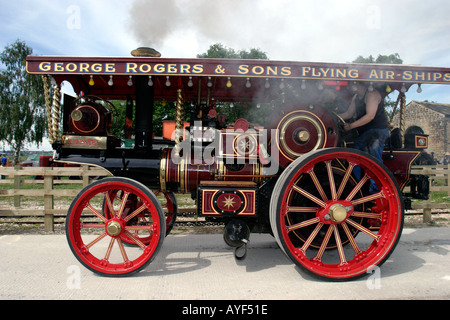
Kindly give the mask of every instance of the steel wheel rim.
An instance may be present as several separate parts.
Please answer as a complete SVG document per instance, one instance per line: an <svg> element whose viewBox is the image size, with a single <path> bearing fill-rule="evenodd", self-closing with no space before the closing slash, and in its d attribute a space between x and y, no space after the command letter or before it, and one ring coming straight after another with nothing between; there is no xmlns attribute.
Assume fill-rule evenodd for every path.
<svg viewBox="0 0 450 320"><path fill-rule="evenodd" d="M286 253L296 264L318 276L339 280L359 277L375 266L381 265L391 254L399 239L403 225L403 208L398 187L391 174L387 173L385 167L373 158L360 152L350 152L344 149L335 149L335 153L325 149L302 157L295 162L297 171L285 172L283 184L275 186L282 194L278 195L277 217L272 210L271 222L276 222L276 239ZM320 181L314 185L316 192L307 191L297 184L305 174L313 181L318 166L322 166L331 172L328 176L328 184L333 186L329 191L324 189ZM357 163L365 171L365 175L351 191L345 188ZM304 207L296 207L291 201L294 193L306 198L316 206L310 208ZM292 231L311 228L308 239L300 244L292 239ZM358 196L358 192L367 189L369 177L375 180L381 191L370 196L365 191L362 196ZM310 218L293 225L291 216L309 210ZM343 166L345 173L340 182L334 181L333 167ZM311 247L311 243L320 232L325 233L317 250ZM371 230L367 221L376 219L380 224L378 230ZM330 239L334 239L336 244L334 249L326 250ZM361 204L366 204L366 210L355 211ZM358 236L352 236L351 229L357 229ZM376 204L369 209L368 204ZM346 240L349 244L344 246ZM336 159L342 159L338 163Z"/></svg>
<svg viewBox="0 0 450 320"><path fill-rule="evenodd" d="M145 188L134 183L130 183L124 179L114 179L101 183L93 184L82 191L72 204L67 219L66 228L69 245L78 260L89 269L95 272L107 275L125 275L139 270L146 266L156 254L162 243L165 226L161 209ZM142 201L142 205L132 212L126 212L126 200L131 196L135 196ZM141 212L147 212L150 222L145 225L130 224L129 222ZM111 190L120 190L124 192L126 198L120 198L120 204L115 203L116 196L111 197ZM135 230L145 230L150 234L144 243L141 238L133 235ZM125 243L136 244L132 247L125 247ZM99 201L103 198L106 202L106 207Z"/></svg>

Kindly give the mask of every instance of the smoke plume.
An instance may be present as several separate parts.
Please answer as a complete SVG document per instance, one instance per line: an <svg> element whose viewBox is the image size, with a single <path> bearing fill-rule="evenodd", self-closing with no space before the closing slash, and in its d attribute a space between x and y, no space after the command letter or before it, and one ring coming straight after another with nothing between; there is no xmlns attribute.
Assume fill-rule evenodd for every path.
<svg viewBox="0 0 450 320"><path fill-rule="evenodd" d="M162 47L167 39L176 32L190 31L202 40L213 39L217 42L226 40L230 37L238 35L241 33L239 26L233 23L233 17L238 11L243 9L245 1L233 0L216 0L212 1L194 0L155 0L151 1L143 0L134 0L129 13L129 25L133 35L140 45L147 46L151 46L155 48Z"/></svg>

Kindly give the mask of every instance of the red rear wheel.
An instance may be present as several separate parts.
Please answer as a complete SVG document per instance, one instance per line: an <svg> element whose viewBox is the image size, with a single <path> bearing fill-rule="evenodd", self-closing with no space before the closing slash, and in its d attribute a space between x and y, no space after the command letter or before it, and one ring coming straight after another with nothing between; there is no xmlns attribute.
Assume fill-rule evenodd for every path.
<svg viewBox="0 0 450 320"><path fill-rule="evenodd" d="M368 154L355 150L336 148L319 150L300 157L287 168L280 177L274 189L271 203L270 216L272 230L280 246L295 264L317 276L338 280L348 280L363 276L375 266L380 266L392 253L401 235L404 214L402 197L395 179L386 167ZM354 175L354 169L357 165L362 171L362 178L358 181ZM374 193L369 193L369 186L372 179L379 189Z"/></svg>
<svg viewBox="0 0 450 320"><path fill-rule="evenodd" d="M89 269L97 273L114 276L125 275L139 271L150 263L156 255L162 245L166 230L165 219L162 207L153 193L143 185L133 180L125 178L108 178L96 182L83 189L71 204L66 220L66 235L70 248L78 260ZM124 246L124 243L134 244L134 246Z"/></svg>

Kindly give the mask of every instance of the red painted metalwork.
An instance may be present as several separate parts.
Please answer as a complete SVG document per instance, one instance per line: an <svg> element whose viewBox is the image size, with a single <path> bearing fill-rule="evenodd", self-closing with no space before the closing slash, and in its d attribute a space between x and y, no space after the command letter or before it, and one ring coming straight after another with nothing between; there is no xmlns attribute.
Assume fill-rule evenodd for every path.
<svg viewBox="0 0 450 320"><path fill-rule="evenodd" d="M400 191L394 178L384 166L375 159L355 150L344 149L329 151L325 149L316 151L297 159L293 164L295 170L288 171L280 177L274 191L275 198L271 205L271 222L276 240L295 264L318 276L340 280L346 280L363 276L372 267L381 265L393 251L401 235L403 223L403 210ZM364 186L369 179L374 179L380 191L371 195ZM362 168L365 174L359 182L350 176L356 164ZM379 228L373 230L367 222L368 218L379 221ZM317 178L319 183L315 183L312 174Z"/></svg>
<svg viewBox="0 0 450 320"><path fill-rule="evenodd" d="M155 196L146 187L135 181L123 178L108 178L94 183L85 188L74 200L68 212L66 226L66 234L71 250L83 265L94 272L106 275L123 275L138 271L145 267L154 258L162 244L165 234L165 222L162 208ZM127 205L128 200L135 198L135 203L140 205L136 208ZM142 214L144 215L138 224L135 220ZM134 247L126 247L124 243L134 244ZM140 232L139 236L134 232Z"/></svg>
<svg viewBox="0 0 450 320"><path fill-rule="evenodd" d="M99 58L93 57L27 57L27 72L51 76L58 86L68 81L77 95L99 97L88 102L72 98L63 100L63 135L53 143L55 163L88 163L104 167L118 177L95 182L81 191L70 207L66 223L68 243L77 259L90 270L107 275L123 275L141 270L153 259L176 220L176 200L173 193L190 193L198 201L198 215L220 220L229 225L273 233L280 246L295 264L320 277L345 280L363 276L372 266L380 266L392 253L400 236L403 222L403 198L401 191L411 179L411 166L428 144L426 133L410 136L405 149L400 142L386 149L384 165L365 153L350 149L354 138L343 130L343 120L339 118L336 96L348 106L353 95L352 86L360 80L377 87L383 98L396 89L402 96L415 84L450 84L450 68L399 65L349 64L279 61L214 59L167 59L156 57ZM135 145L122 147L118 139L110 136L111 112L101 101L123 100L131 107L135 101L135 122L131 121L132 110L127 110L126 137L130 140L134 124ZM184 128L184 134L167 132L160 139L154 137L153 108L155 101L174 101L177 109L173 128ZM227 120L220 112L221 103L239 104L251 112L257 112L261 104L269 105L270 114L264 123L255 124L244 118ZM411 195L426 197L425 178L417 179L417 190ZM150 189L164 194L167 212L164 216L162 206ZM379 192L369 193L369 180L376 183ZM231 228L224 238L241 236ZM191 123L185 122L184 112L191 111ZM354 171L357 167L363 170L362 178L358 178ZM238 239L238 245L246 244L246 239Z"/></svg>

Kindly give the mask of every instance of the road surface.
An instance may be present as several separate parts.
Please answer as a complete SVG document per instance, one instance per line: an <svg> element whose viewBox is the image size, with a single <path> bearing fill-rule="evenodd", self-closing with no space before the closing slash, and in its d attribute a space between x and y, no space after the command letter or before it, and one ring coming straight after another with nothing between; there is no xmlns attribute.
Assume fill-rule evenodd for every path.
<svg viewBox="0 0 450 320"><path fill-rule="evenodd" d="M413 229L405 229L401 241L393 254L381 269L377 277L370 275L354 282L329 282L316 279L304 273L291 262L278 247L273 237L269 235L251 234L247 258L242 261L235 260L233 250L225 245L221 234L203 235L171 235L166 238L162 248L155 260L144 270L132 277L122 278L109 278L96 275L80 265L70 251L64 235L0 235L0 300L24 299L31 300L43 299L60 300L117 300L139 299L154 300L290 300L316 299L320 300L429 299L449 300L450 296L450 227L429 227Z"/></svg>

